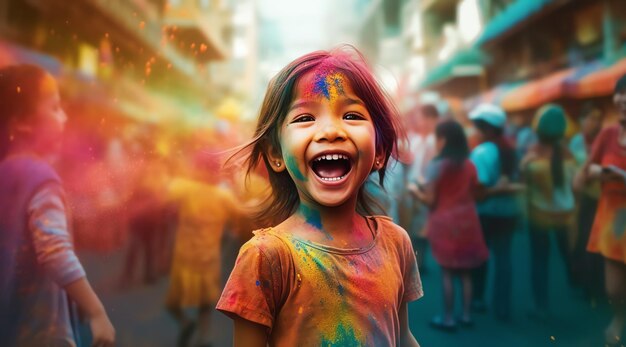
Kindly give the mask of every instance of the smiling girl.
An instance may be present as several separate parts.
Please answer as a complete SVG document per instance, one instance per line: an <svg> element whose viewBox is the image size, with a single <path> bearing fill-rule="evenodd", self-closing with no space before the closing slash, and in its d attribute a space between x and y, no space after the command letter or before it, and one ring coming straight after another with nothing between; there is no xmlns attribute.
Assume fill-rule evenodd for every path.
<svg viewBox="0 0 626 347"><path fill-rule="evenodd" d="M339 48L331 52L321 51L310 53L290 63L270 83L262 107L255 137L246 147L252 150L248 162L250 171L262 160L269 172L274 195L264 215L274 227L254 231L255 236L243 246L217 307L234 320L234 346L290 346L299 345L322 346L419 346L409 329L407 303L419 299L423 294L414 252L406 232L385 217L373 217L362 186L371 172L378 171L382 185L388 159L395 148L398 135L397 112L368 69L360 53Z"/></svg>

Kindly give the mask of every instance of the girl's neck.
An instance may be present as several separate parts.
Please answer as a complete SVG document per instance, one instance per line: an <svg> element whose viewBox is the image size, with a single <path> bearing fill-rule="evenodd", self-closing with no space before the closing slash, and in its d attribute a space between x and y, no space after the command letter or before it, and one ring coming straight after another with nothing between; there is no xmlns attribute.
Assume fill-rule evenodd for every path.
<svg viewBox="0 0 626 347"><path fill-rule="evenodd" d="M290 232L295 234L295 236L319 243L331 246L353 248L358 248L363 247L370 243L372 239L366 219L356 212L356 198L339 206L330 207L308 202L302 201L294 214L290 219L291 223L294 223L296 227L289 227ZM304 228L298 227L304 225Z"/></svg>

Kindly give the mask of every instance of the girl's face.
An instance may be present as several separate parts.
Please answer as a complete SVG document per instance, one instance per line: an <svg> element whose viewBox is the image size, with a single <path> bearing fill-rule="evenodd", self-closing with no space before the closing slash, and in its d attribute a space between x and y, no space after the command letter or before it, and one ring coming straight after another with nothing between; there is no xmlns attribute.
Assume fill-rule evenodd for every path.
<svg viewBox="0 0 626 347"><path fill-rule="evenodd" d="M301 202L323 205L329 207L339 206L351 200L356 201L358 191L372 170L382 167L384 156L377 156L375 145L375 130L372 118L361 99L356 96L347 78L341 73L317 70L305 74L298 82L295 89L295 95L280 131L280 138L282 157L272 158L274 171L286 169L297 187ZM274 164L278 161L285 164L278 167Z"/></svg>
<svg viewBox="0 0 626 347"><path fill-rule="evenodd" d="M26 132L30 140L36 147L46 151L53 151L57 149L67 120L66 114L62 108L58 88L56 82L52 76L46 75L40 83L39 97L35 104L31 114L25 119L17 124L18 131Z"/></svg>

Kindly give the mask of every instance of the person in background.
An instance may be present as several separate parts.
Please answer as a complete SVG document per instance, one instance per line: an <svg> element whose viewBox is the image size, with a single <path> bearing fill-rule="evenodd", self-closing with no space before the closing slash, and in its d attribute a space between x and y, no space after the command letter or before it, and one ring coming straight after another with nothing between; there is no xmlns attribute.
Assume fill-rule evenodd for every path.
<svg viewBox="0 0 626 347"><path fill-rule="evenodd" d="M198 346L211 346L211 312L217 303L221 289L221 247L224 230L237 230L239 204L231 191L221 186L219 171L221 166L217 157L197 156L192 164L181 164L180 175L171 180L166 188L169 200L176 205L178 218L170 277L170 283L166 301L167 309L179 325L178 347L188 347L194 336ZM185 309L196 309L198 313L196 321L184 313Z"/></svg>
<svg viewBox="0 0 626 347"><path fill-rule="evenodd" d="M419 188L412 185L411 190L421 201L430 206L426 235L430 243L434 257L442 269L444 301L444 315L435 317L430 321L433 327L451 332L456 329L457 323L454 317L454 294L453 277L458 276L462 279L463 308L459 322L466 327L474 324L471 315L472 285L471 270L483 264L487 259L489 253L484 241L474 200L474 193L478 184L476 170L473 164L468 160L469 152L467 140L462 126L454 120L446 120L436 126L436 146L438 154L429 164L426 172L425 183Z"/></svg>
<svg viewBox="0 0 626 347"><path fill-rule="evenodd" d="M515 195L517 187L510 183L516 178L516 155L515 150L503 136L503 131L506 121L506 114L500 107L490 104L481 104L470 112L469 117L478 131L479 145L471 152L470 159L476 167L479 183L477 208L485 240L491 251L490 259L494 262L495 274L493 294L493 308L496 316L499 320L506 321L510 320L511 308L512 271L511 254L512 238L520 211L519 204ZM478 312L485 311L487 307L484 300L488 263L484 264L473 272L474 290L473 309Z"/></svg>
<svg viewBox="0 0 626 347"><path fill-rule="evenodd" d="M576 166L574 159L563 143L566 126L566 118L564 110L556 104L548 104L538 110L534 122L538 142L530 147L521 164L522 168L522 176L527 188L527 195L531 260L531 281L535 306L535 310L530 313L531 318L544 320L549 316L548 293L548 282L550 243L550 239L552 232L556 237L558 246L567 268L569 269L569 252L567 242L568 233L574 221L575 201L572 189L572 184Z"/></svg>
<svg viewBox="0 0 626 347"><path fill-rule="evenodd" d="M604 279L603 262L602 256L598 254L587 252L586 247L593 224L601 189L600 181L595 181L585 185L576 181L575 190L578 194L578 203L576 217L576 234L571 259L571 267L572 283L583 288L585 297L595 298L602 295ZM569 144L569 149L578 164L581 169L588 158L593 142L601 130L604 117L604 111L593 103L585 103L582 108L579 119L581 131L572 137Z"/></svg>
<svg viewBox="0 0 626 347"><path fill-rule="evenodd" d="M409 147L409 152L411 156L411 164L406 167L405 179L403 187L405 204L406 208L400 216L400 225L406 229L410 236L417 259L419 268L422 274L426 273L425 260L425 256L428 246L428 241L424 233L428 216L428 206L408 192L407 187L423 181L425 176L427 166L436 154L435 128L439 119L439 113L437 107L433 104L424 104L418 106L418 112L410 114L410 127L411 131L408 133Z"/></svg>
<svg viewBox="0 0 626 347"><path fill-rule="evenodd" d="M113 346L115 339L115 331L102 304L89 284L82 266L74 252L64 191L60 178L50 164L59 150L65 122L67 118L62 108L57 84L54 78L44 70L34 65L17 65L0 69L0 178L0 339L2 346L80 346L80 339L76 329L75 303L88 319L92 334L93 346Z"/></svg>
<svg viewBox="0 0 626 347"><path fill-rule="evenodd" d="M589 252L601 254L605 260L605 280L606 292L613 310L613 317L605 332L606 344L616 344L621 341L626 313L626 154L626 74L617 81L614 91L614 102L618 111L618 124L603 129L594 141L589 158L585 164L579 179L583 182L587 182L591 180L602 180L602 189L597 210L587 248Z"/></svg>

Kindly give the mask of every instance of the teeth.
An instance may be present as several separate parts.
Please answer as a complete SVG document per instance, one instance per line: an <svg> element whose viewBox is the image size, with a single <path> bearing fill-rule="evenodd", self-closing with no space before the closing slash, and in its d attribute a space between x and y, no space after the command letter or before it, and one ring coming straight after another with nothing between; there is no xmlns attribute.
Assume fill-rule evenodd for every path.
<svg viewBox="0 0 626 347"><path fill-rule="evenodd" d="M346 155L340 154L329 154L325 155L322 155L316 158L315 161L328 160L337 160L341 159L345 160L349 160L349 159Z"/></svg>
<svg viewBox="0 0 626 347"><path fill-rule="evenodd" d="M327 181L338 181L344 178L346 176L344 175L345 176L330 178L321 178L322 180Z"/></svg>

